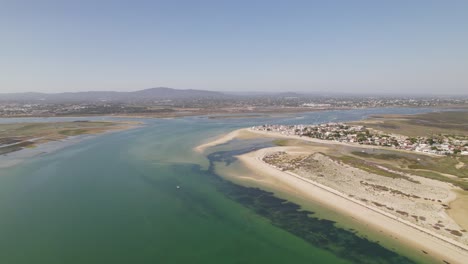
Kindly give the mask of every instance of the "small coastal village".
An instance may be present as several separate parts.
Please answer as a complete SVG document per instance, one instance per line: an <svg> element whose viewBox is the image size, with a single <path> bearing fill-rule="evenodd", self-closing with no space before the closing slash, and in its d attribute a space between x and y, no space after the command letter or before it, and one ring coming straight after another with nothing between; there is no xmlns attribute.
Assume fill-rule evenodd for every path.
<svg viewBox="0 0 468 264"><path fill-rule="evenodd" d="M277 146L259 151L243 160L258 165L257 160L266 164L265 169L272 168L271 174L288 184L293 184L298 179L297 189L303 188L303 182L307 182L317 189L310 188L307 193L315 193L320 189L365 207L384 216L436 238L466 250L467 233L465 223L457 216L458 202L464 197L459 183L465 181L462 174L468 149L468 138L461 129L452 129L450 134L436 129L445 125L455 127L454 114L444 112L445 122L441 125L421 121L441 119L438 113L407 117L392 117L400 122L382 122L380 117L360 122L344 123L328 123L308 125L263 125L251 127L250 131L262 136L291 139L282 141L278 140ZM409 153L399 155L389 150L401 150L431 154L417 157L418 162L425 163L432 158L440 162L440 166L446 166L447 170L434 171L427 166L413 167L407 164L411 159L407 159ZM371 155L360 155L361 151L353 147L354 144L379 149ZM441 164L447 160L458 161L454 163ZM300 143L309 141L313 144ZM416 131L414 123L419 126ZM463 118L457 117L457 122ZM318 200L326 193L322 193ZM335 142L344 144L332 144Z"/></svg>
<svg viewBox="0 0 468 264"><path fill-rule="evenodd" d="M468 137L464 136L446 135L439 134L426 137L410 137L402 135L389 134L359 125L350 125L342 123L326 123L315 125L269 125L255 126L251 128L252 130L278 133L288 136L294 136L307 137L346 143L354 143L364 145L380 146L403 150L427 153L437 155L468 155Z"/></svg>

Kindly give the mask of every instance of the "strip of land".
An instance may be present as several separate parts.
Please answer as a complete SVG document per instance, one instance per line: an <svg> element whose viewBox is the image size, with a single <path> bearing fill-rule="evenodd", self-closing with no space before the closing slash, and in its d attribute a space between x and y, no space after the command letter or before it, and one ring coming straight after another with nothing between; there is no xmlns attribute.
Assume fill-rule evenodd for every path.
<svg viewBox="0 0 468 264"><path fill-rule="evenodd" d="M17 164L25 158L51 151L53 149L58 149L72 141L76 141L81 136L102 134L102 133L119 131L129 129L140 125L136 122L99 122L77 121L75 122L62 122L40 123L24 123L0 124L0 167L4 168L12 166ZM26 151L30 153L22 153Z"/></svg>
<svg viewBox="0 0 468 264"><path fill-rule="evenodd" d="M424 164L420 165L423 175L413 175L414 170L400 166L412 160L430 160L434 158L444 159L423 153L417 154L402 150L388 150L388 148L376 146L362 146L345 143L245 129L241 129L200 146L195 149L201 152L211 147L228 142L235 138L242 139L257 137L267 137L278 139L276 143L282 147L264 149L239 156L239 160L254 173L248 176L242 175L244 181L253 181L327 206L365 223L373 228L397 239L438 259L452 263L463 263L463 259L468 259L468 247L466 229L466 220L463 214L464 207L457 198L463 191L449 181L464 181L450 170L444 175L427 170L443 178L425 177ZM383 159L378 155L396 155L395 160ZM361 164L362 160L376 161ZM363 157L365 153L370 153L370 157Z"/></svg>
<svg viewBox="0 0 468 264"><path fill-rule="evenodd" d="M412 115L375 115L365 120L353 122L351 124L363 125L367 127L388 133L401 134L412 137L438 135L463 136L468 136L468 112L464 111L448 111L446 112L437 112Z"/></svg>
<svg viewBox="0 0 468 264"><path fill-rule="evenodd" d="M256 135L252 133L247 129L239 129L234 131L233 131L225 135L223 135L214 139L208 140L207 142L200 145L194 148L195 151L201 153L207 149L211 147L212 147L226 143L236 138L241 139L245 139L258 137Z"/></svg>

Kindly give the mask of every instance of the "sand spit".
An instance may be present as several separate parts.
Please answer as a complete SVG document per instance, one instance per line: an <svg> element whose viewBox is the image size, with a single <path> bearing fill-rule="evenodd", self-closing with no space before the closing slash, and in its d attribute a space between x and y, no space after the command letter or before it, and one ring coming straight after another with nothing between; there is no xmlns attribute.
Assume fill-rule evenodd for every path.
<svg viewBox="0 0 468 264"><path fill-rule="evenodd" d="M255 172L251 177L254 181L282 190L289 190L290 194L321 204L365 223L372 228L414 248L420 250L437 259L451 263L466 263L468 256L467 233L453 235L445 229L457 231L462 229L449 216L445 211L445 205L453 203L456 197L456 193L451 191L454 187L446 183L415 176L414 180L421 184L412 183L402 179L398 179L394 182L387 182L391 179L379 178L371 174L330 159L329 157L318 153L301 157L302 160L308 157L310 161L314 160L319 164L324 164L320 171L302 170L285 170L279 166L273 165L264 161L264 157L277 153L282 153L297 158L304 154L300 147L274 147L245 154L238 157L242 164ZM199 146L195 150L201 152L207 148L228 142L237 137L252 137L252 133L265 137L295 139L293 136L260 132L247 129L240 129L232 132L211 142ZM297 137L297 139L311 141L324 144L339 144L341 143L314 139ZM423 201L415 208L410 206L415 198ZM339 177L345 171L345 176ZM349 178L356 178L353 182ZM386 196L381 194L387 192ZM354 194L350 191L354 189Z"/></svg>
<svg viewBox="0 0 468 264"><path fill-rule="evenodd" d="M462 243L441 235L433 231L426 229L394 215L378 208L369 205L362 201L353 198L332 188L305 178L298 175L292 172L282 171L264 162L263 158L271 149L263 149L258 151L242 155L238 157L242 163L252 170L272 177L278 186L282 185L286 185L293 188L296 192L294 195L299 195L313 202L318 202L335 210L364 222L376 229L398 238L402 242L429 253L430 255L452 263L463 263L463 260L468 259L468 247ZM285 149L281 148L277 149L273 148L273 150L279 151Z"/></svg>
<svg viewBox="0 0 468 264"><path fill-rule="evenodd" d="M251 133L250 130L244 129L238 129L215 139L207 142L207 143L202 144L194 148L195 151L200 153L204 151L208 148L223 144L228 142L236 138L239 139L244 139L251 138L255 137L255 134Z"/></svg>

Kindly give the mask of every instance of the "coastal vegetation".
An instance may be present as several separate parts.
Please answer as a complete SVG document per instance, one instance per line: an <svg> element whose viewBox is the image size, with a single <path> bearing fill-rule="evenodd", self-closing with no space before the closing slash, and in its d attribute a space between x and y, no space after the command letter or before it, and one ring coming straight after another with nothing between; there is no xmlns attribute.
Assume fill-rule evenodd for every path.
<svg viewBox="0 0 468 264"><path fill-rule="evenodd" d="M468 112L464 111L446 111L442 112L437 112L412 115L374 115L363 121L353 122L350 124L361 125L388 133L402 134L411 137L415 137L444 135L453 137L462 136L468 136Z"/></svg>
<svg viewBox="0 0 468 264"><path fill-rule="evenodd" d="M438 232L444 235L459 239L466 240L466 230L460 227L452 220L442 216L445 210L450 208L449 204L455 195L451 192L453 180L440 182L430 181L413 173L409 170L405 171L384 163L378 163L371 159L363 159L352 155L353 151L343 154L331 149L318 151L313 151L313 148L287 147L283 147L266 152L262 159L266 163L282 171L290 172L301 177L324 185L368 206L375 207L413 223ZM396 154L387 154L394 159Z"/></svg>
<svg viewBox="0 0 468 264"><path fill-rule="evenodd" d="M359 151L352 151L351 154L355 160L361 160L360 165L368 164L360 167L368 171L370 166L378 166L386 168L389 170L415 175L446 182L451 183L467 191L468 191L467 170L468 172L468 157L464 156L458 157L447 156L443 157L435 157L420 155L416 155L404 153L399 153L395 151L391 154L385 153L378 151L371 153ZM379 171L373 171L380 175L384 175L377 172Z"/></svg>

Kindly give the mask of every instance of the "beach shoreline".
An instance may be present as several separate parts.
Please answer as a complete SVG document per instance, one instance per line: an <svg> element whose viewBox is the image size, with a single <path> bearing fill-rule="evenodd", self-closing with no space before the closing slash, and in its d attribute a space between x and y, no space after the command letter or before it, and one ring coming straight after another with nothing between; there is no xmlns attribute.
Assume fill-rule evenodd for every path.
<svg viewBox="0 0 468 264"><path fill-rule="evenodd" d="M242 165L257 174L262 174L270 179L269 186L283 190L289 190L293 196L297 196L313 203L319 203L340 213L349 217L356 219L365 223L375 230L396 238L400 242L413 248L419 250L440 261L446 261L450 263L463 263L463 259L468 259L468 245L459 242L431 231L407 221L389 213L367 205L350 197L345 194L316 182L304 178L291 172L282 171L263 161L263 157L268 151L272 151L276 148L280 149L284 151L286 147L276 147L263 149L237 156ZM198 146L194 150L201 153L210 147L226 143L236 138L251 138L253 133L259 136L274 138L279 138L296 139L316 142L316 143L348 145L348 146L359 147L358 145L294 136L282 135L278 133L262 132L249 129L239 129L224 135L210 142ZM262 183L255 176L251 176L252 180ZM287 147L288 150L294 150L295 147Z"/></svg>

